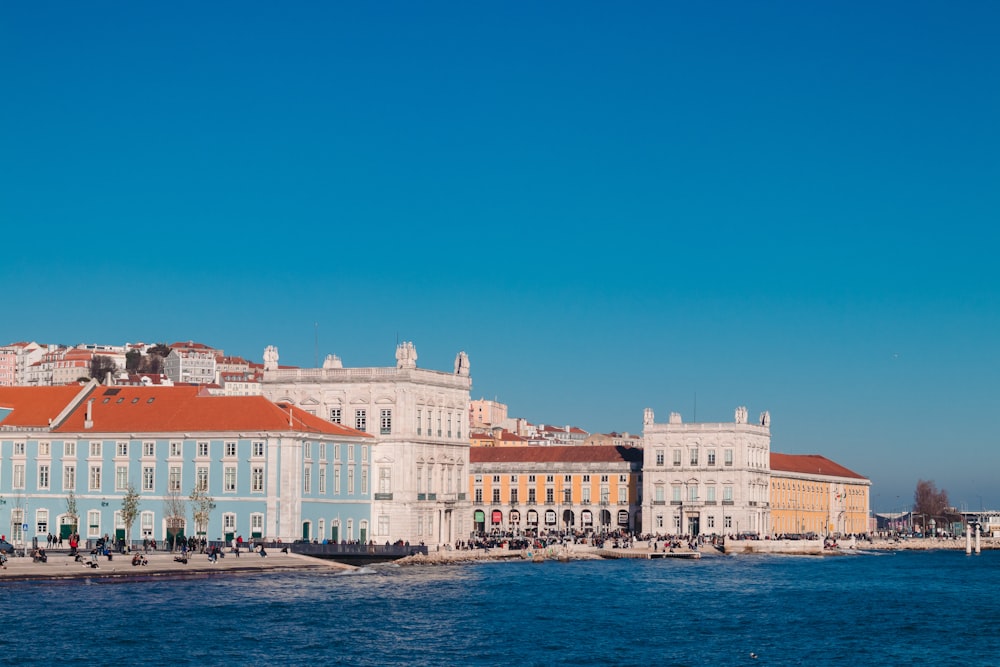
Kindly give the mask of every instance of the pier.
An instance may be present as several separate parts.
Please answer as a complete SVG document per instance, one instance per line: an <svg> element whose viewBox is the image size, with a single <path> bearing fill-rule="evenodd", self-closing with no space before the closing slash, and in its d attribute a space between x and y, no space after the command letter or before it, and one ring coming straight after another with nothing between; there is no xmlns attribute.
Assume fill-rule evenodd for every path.
<svg viewBox="0 0 1000 667"><path fill-rule="evenodd" d="M669 558L690 559L700 559L702 556L701 552L689 550L671 551L656 551L636 549L599 549L597 553L603 558L608 559L665 559Z"/></svg>

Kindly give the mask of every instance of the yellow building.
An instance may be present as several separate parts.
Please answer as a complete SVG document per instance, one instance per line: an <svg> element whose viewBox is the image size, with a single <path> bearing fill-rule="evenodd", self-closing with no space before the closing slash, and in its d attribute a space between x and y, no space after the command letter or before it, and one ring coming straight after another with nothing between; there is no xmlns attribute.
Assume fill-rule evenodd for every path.
<svg viewBox="0 0 1000 667"><path fill-rule="evenodd" d="M548 446L492 447L471 447L469 489L471 494L474 532L480 534L541 535L552 532L604 533L621 529L632 531L641 526L639 492L641 484L642 449L608 446Z"/></svg>
<svg viewBox="0 0 1000 667"><path fill-rule="evenodd" d="M871 482L862 476L820 455L795 455L770 453L770 500L771 530L773 535L814 533L818 535L867 533Z"/></svg>

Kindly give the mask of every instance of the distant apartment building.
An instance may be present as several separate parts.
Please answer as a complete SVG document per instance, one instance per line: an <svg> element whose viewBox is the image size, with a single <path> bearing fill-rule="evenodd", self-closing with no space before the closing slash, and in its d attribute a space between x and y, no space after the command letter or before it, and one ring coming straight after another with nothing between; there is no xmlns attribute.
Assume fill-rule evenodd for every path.
<svg viewBox="0 0 1000 667"><path fill-rule="evenodd" d="M10 346L0 347L0 386L14 386L17 382L17 350Z"/></svg>
<svg viewBox="0 0 1000 667"><path fill-rule="evenodd" d="M477 447L470 450L469 490L472 497L472 516L474 533L482 535L503 534L538 536L550 533L605 533L618 530L637 531L641 523L641 506L642 450L624 447L605 446L583 447L568 445L513 447Z"/></svg>
<svg viewBox="0 0 1000 667"><path fill-rule="evenodd" d="M372 456L357 483L372 491L372 539L379 543L401 540L435 546L465 539L471 529L471 508L466 488L469 466L469 393L471 386L468 357L462 351L456 356L453 373L417 368L417 354L412 342L397 345L395 367L344 368L340 358L329 354L321 368L287 368L278 366L278 349L270 345L264 353L263 395L274 401L288 403L335 424L344 424L374 437Z"/></svg>
<svg viewBox="0 0 1000 667"><path fill-rule="evenodd" d="M642 436L634 434L612 432L607 434L595 433L589 434L582 444L586 446L611 446L634 447L639 448L643 446Z"/></svg>
<svg viewBox="0 0 1000 667"><path fill-rule="evenodd" d="M469 418L470 429L474 430L481 429L490 429L494 427L506 425L508 417L508 406L495 400L479 399L470 401Z"/></svg>
<svg viewBox="0 0 1000 667"><path fill-rule="evenodd" d="M771 529L774 534L795 534L814 533L819 535L838 534L863 534L869 531L870 480L822 456L770 453L770 497Z"/></svg>
<svg viewBox="0 0 1000 667"><path fill-rule="evenodd" d="M33 342L16 342L0 348L0 358L5 366L9 367L11 355L13 359L14 369L13 384L9 385L0 384L0 386L14 386L30 384L31 373L30 369L39 361L47 350L49 346L43 346Z"/></svg>
<svg viewBox="0 0 1000 667"><path fill-rule="evenodd" d="M644 434L643 531L656 534L705 534L728 535L749 532L764 534L770 532L769 515L770 416L767 412L762 413L757 423L749 423L746 408L736 408L734 423L682 423L680 414L672 412L667 423L655 423L653 410L646 408L644 415Z"/></svg>
<svg viewBox="0 0 1000 667"><path fill-rule="evenodd" d="M470 442L473 447L507 447L528 446L528 440L518 435L498 427L484 431L472 433L470 437Z"/></svg>
<svg viewBox="0 0 1000 667"><path fill-rule="evenodd" d="M163 372L175 383L211 384L216 382L216 358L223 352L202 344L189 341L185 343L179 342L170 345L171 351L164 360Z"/></svg>
<svg viewBox="0 0 1000 667"><path fill-rule="evenodd" d="M218 371L219 378L218 385L220 394L228 396L244 396L263 395L262 373L256 373L248 371L240 372L236 372Z"/></svg>

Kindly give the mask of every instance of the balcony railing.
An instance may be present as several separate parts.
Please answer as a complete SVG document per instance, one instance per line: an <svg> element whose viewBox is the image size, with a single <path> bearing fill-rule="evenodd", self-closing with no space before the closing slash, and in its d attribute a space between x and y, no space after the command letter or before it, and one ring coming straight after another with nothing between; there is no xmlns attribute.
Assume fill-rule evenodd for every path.
<svg viewBox="0 0 1000 667"><path fill-rule="evenodd" d="M391 493L374 493L374 500L393 500L393 494Z"/></svg>

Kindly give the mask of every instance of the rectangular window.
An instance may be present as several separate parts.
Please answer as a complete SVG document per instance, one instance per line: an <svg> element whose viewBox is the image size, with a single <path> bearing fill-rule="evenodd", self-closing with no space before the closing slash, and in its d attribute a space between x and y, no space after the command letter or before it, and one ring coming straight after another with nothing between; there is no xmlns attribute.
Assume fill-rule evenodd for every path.
<svg viewBox="0 0 1000 667"><path fill-rule="evenodd" d="M182 442L169 442L169 457L180 457L182 454Z"/></svg>
<svg viewBox="0 0 1000 667"><path fill-rule="evenodd" d="M582 491L582 495L581 502L584 504L589 504L591 501L591 490L589 486L584 486L581 491Z"/></svg>
<svg viewBox="0 0 1000 667"><path fill-rule="evenodd" d="M563 502L567 504L572 503L572 488L563 488Z"/></svg>
<svg viewBox="0 0 1000 667"><path fill-rule="evenodd" d="M554 502L554 489L550 488L546 488L546 503L550 504Z"/></svg>
<svg viewBox="0 0 1000 667"><path fill-rule="evenodd" d="M38 488L48 490L50 483L50 465L39 465L38 470Z"/></svg>
<svg viewBox="0 0 1000 667"><path fill-rule="evenodd" d="M153 528L154 516L153 512L147 511L142 512L140 519L141 534L144 539L151 539L153 536Z"/></svg>
<svg viewBox="0 0 1000 667"><path fill-rule="evenodd" d="M731 529L732 527L732 517L730 516L724 516L724 528Z"/></svg>
<svg viewBox="0 0 1000 667"><path fill-rule="evenodd" d="M416 431L417 435L422 435L422 410L417 408L416 415Z"/></svg>
<svg viewBox="0 0 1000 667"><path fill-rule="evenodd" d="M116 442L116 457L128 457L128 442Z"/></svg>
<svg viewBox="0 0 1000 667"><path fill-rule="evenodd" d="M209 442L199 441L197 444L197 456L204 458L209 456Z"/></svg>
<svg viewBox="0 0 1000 667"><path fill-rule="evenodd" d="M335 443L334 448L334 461L340 461L340 445Z"/></svg>
<svg viewBox="0 0 1000 667"><path fill-rule="evenodd" d="M391 475L391 468L387 466L379 467L379 493L387 494L392 492Z"/></svg>
<svg viewBox="0 0 1000 667"><path fill-rule="evenodd" d="M707 486L707 501L712 503L716 502L716 486Z"/></svg>
<svg viewBox="0 0 1000 667"><path fill-rule="evenodd" d="M338 496L341 492L341 467L338 465L334 467L334 494ZM419 483L419 477L418 480Z"/></svg>
<svg viewBox="0 0 1000 667"><path fill-rule="evenodd" d="M355 469L352 467L348 467L348 484L347 493L350 495L354 494L355 490Z"/></svg>
<svg viewBox="0 0 1000 667"><path fill-rule="evenodd" d="M688 486L688 501L698 501L698 488L696 484Z"/></svg>
<svg viewBox="0 0 1000 667"><path fill-rule="evenodd" d="M347 448L347 457L349 463L353 463L355 459L355 447L350 444Z"/></svg>
<svg viewBox="0 0 1000 667"><path fill-rule="evenodd" d="M338 407L339 408L330 408L330 420L332 423L341 424L342 422L342 409Z"/></svg>
<svg viewBox="0 0 1000 667"><path fill-rule="evenodd" d="M536 489L532 488L528 488L528 504L536 504Z"/></svg>
<svg viewBox="0 0 1000 667"><path fill-rule="evenodd" d="M226 493L233 493L236 491L237 479L237 470L236 466L226 466L224 469L224 486L223 491Z"/></svg>
<svg viewBox="0 0 1000 667"><path fill-rule="evenodd" d="M384 536L390 536L390 525L389 521L390 517L387 515L379 515L378 520L378 525L379 535Z"/></svg>
<svg viewBox="0 0 1000 667"><path fill-rule="evenodd" d="M447 419L447 437L452 437L452 415L449 411Z"/></svg>
<svg viewBox="0 0 1000 667"><path fill-rule="evenodd" d="M698 465L699 453L697 449L691 449L690 452L690 465L694 466Z"/></svg>
<svg viewBox="0 0 1000 667"><path fill-rule="evenodd" d="M682 500L681 491L681 487L676 485L671 487L671 498L672 502L679 502Z"/></svg>
<svg viewBox="0 0 1000 667"><path fill-rule="evenodd" d="M264 489L264 471L263 467L256 466L251 469L251 492L256 493L263 493Z"/></svg>
<svg viewBox="0 0 1000 667"><path fill-rule="evenodd" d="M101 491L101 475L102 469L100 465L91 465L89 473L89 490L94 491Z"/></svg>
<svg viewBox="0 0 1000 667"><path fill-rule="evenodd" d="M50 442L38 442L38 455L41 457L46 457L50 456Z"/></svg>
<svg viewBox="0 0 1000 667"><path fill-rule="evenodd" d="M391 434L392 420L392 413L391 409L382 409L380 412L380 434Z"/></svg>
<svg viewBox="0 0 1000 667"><path fill-rule="evenodd" d="M88 511L87 518L88 531L87 534L88 538L95 538L100 537L100 511L93 510Z"/></svg>
<svg viewBox="0 0 1000 667"><path fill-rule="evenodd" d="M716 466L716 454L715 450L708 450L707 455L707 466Z"/></svg>
<svg viewBox="0 0 1000 667"><path fill-rule="evenodd" d="M510 488L510 504L514 504L518 503L518 488Z"/></svg>
<svg viewBox="0 0 1000 667"><path fill-rule="evenodd" d="M368 493L368 479L369 475L368 468L364 467L361 471L361 493L364 495Z"/></svg>
<svg viewBox="0 0 1000 667"><path fill-rule="evenodd" d="M312 461L312 443L308 442L304 442L302 446L303 448L303 461Z"/></svg>
<svg viewBox="0 0 1000 667"><path fill-rule="evenodd" d="M252 443L252 458L263 458L264 454L264 442L260 441L256 441Z"/></svg>
<svg viewBox="0 0 1000 667"><path fill-rule="evenodd" d="M76 476L75 474L76 470L74 465L64 465L63 470L63 491L71 491L75 490L75 480Z"/></svg>
<svg viewBox="0 0 1000 667"><path fill-rule="evenodd" d="M303 471L303 494L311 494L311 467L307 466Z"/></svg>
<svg viewBox="0 0 1000 667"><path fill-rule="evenodd" d="M209 488L209 468L206 466L199 466L196 470L196 488L201 491L208 492Z"/></svg>
<svg viewBox="0 0 1000 667"><path fill-rule="evenodd" d="M476 488L474 491L474 502L477 504L481 504L483 501L483 490L480 488Z"/></svg>
<svg viewBox="0 0 1000 667"><path fill-rule="evenodd" d="M321 466L318 471L319 476L318 479L318 494L327 494L326 485L327 469Z"/></svg>
<svg viewBox="0 0 1000 667"><path fill-rule="evenodd" d="M76 442L64 442L64 457L76 457Z"/></svg>
<svg viewBox="0 0 1000 667"><path fill-rule="evenodd" d="M355 429L359 431L366 431L367 423L366 410L363 409L355 411Z"/></svg>
<svg viewBox="0 0 1000 667"><path fill-rule="evenodd" d="M255 537L262 537L263 523L263 514L255 513L251 515L251 535Z"/></svg>
<svg viewBox="0 0 1000 667"><path fill-rule="evenodd" d="M90 451L90 457L100 457L102 449L102 443L98 441L91 441L89 449Z"/></svg>
<svg viewBox="0 0 1000 667"><path fill-rule="evenodd" d="M656 455L656 466L660 466L664 465L665 459L663 450L656 450L655 457Z"/></svg>
<svg viewBox="0 0 1000 667"><path fill-rule="evenodd" d="M498 488L493 488L492 493L493 503L498 504L501 502L500 497L501 490Z"/></svg>
<svg viewBox="0 0 1000 667"><path fill-rule="evenodd" d="M142 491L153 491L155 482L155 469L152 465L143 467L142 480Z"/></svg>
<svg viewBox="0 0 1000 667"><path fill-rule="evenodd" d="M324 463L326 460L327 447L326 443L319 443L319 460Z"/></svg>
<svg viewBox="0 0 1000 667"><path fill-rule="evenodd" d="M25 456L25 442L15 442L13 446L13 456Z"/></svg>
<svg viewBox="0 0 1000 667"><path fill-rule="evenodd" d="M618 504L627 504L628 500L628 489L625 487L618 487Z"/></svg>
<svg viewBox="0 0 1000 667"><path fill-rule="evenodd" d="M180 466L172 466L169 468L168 483L168 491L173 492L180 492L182 488L182 470Z"/></svg>
<svg viewBox="0 0 1000 667"><path fill-rule="evenodd" d="M733 501L733 486L724 486L723 491L723 501Z"/></svg>
<svg viewBox="0 0 1000 667"><path fill-rule="evenodd" d="M729 466L733 465L733 449L724 449L724 465Z"/></svg>
<svg viewBox="0 0 1000 667"><path fill-rule="evenodd" d="M707 517L707 524L708 528L714 528L715 526L715 518L712 514Z"/></svg>
<svg viewBox="0 0 1000 667"><path fill-rule="evenodd" d="M224 443L224 456L228 458L235 458L237 454L237 443L232 441Z"/></svg>
<svg viewBox="0 0 1000 667"><path fill-rule="evenodd" d="M681 466L681 450L675 448L672 453L673 455L673 466Z"/></svg>
<svg viewBox="0 0 1000 667"><path fill-rule="evenodd" d="M128 484L128 465L116 465L115 484L115 491L123 491L127 490Z"/></svg>
<svg viewBox="0 0 1000 667"><path fill-rule="evenodd" d="M155 442L143 442L143 457L155 457Z"/></svg>

